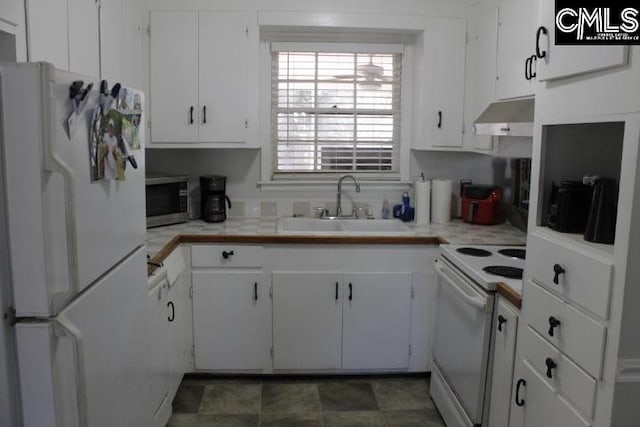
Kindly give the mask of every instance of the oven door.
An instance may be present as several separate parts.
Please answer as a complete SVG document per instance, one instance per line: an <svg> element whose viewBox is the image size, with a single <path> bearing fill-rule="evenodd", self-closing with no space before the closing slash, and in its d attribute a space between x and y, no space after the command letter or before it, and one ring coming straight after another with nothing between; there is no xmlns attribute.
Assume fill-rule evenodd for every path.
<svg viewBox="0 0 640 427"><path fill-rule="evenodd" d="M432 353L434 362L447 384L475 426L481 424L482 420L486 382L488 374L488 365L494 296L481 288L458 270L448 261L440 257L435 262L438 279Z"/></svg>

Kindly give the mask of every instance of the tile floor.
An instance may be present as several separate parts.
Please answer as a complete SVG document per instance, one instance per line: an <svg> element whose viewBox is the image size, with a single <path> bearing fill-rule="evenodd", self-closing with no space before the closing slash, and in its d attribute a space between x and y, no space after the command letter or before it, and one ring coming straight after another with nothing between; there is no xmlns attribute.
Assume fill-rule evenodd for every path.
<svg viewBox="0 0 640 427"><path fill-rule="evenodd" d="M408 376L290 377L254 377L186 376L173 402L173 414L167 427L344 427L445 427L429 395L428 376Z"/></svg>

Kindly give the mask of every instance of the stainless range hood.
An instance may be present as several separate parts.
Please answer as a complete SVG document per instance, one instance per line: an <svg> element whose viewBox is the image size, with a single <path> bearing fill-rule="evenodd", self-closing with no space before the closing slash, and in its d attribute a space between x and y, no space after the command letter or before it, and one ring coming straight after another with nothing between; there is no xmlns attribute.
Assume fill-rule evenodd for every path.
<svg viewBox="0 0 640 427"><path fill-rule="evenodd" d="M496 102L492 103L476 120L473 125L475 134L482 135L509 136L533 136L534 108L535 102L533 98L528 98L519 100Z"/></svg>

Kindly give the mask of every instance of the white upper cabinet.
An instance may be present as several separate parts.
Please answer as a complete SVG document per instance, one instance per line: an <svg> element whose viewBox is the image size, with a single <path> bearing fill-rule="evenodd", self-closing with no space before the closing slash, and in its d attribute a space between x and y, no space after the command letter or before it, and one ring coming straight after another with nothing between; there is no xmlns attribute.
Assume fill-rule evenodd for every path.
<svg viewBox="0 0 640 427"><path fill-rule="evenodd" d="M67 0L26 0L28 39L28 58L29 62L44 61L52 63L57 69L69 70L69 53L67 23Z"/></svg>
<svg viewBox="0 0 640 427"><path fill-rule="evenodd" d="M425 31L425 93L425 146L413 146L424 149L434 148L438 149L462 148L465 65L466 33L466 20L456 18L438 18L429 20L428 27Z"/></svg>
<svg viewBox="0 0 640 427"><path fill-rule="evenodd" d="M20 0L3 0L0 4L0 21L4 21L12 25L16 26L21 24L20 19L21 15L20 8L24 7L24 2Z"/></svg>
<svg viewBox="0 0 640 427"><path fill-rule="evenodd" d="M543 57L538 59L537 74L537 81L553 80L626 65L628 58L628 46L583 46L575 45L555 46L555 2L548 0L542 0L540 4L540 26L537 32L537 42L538 49Z"/></svg>
<svg viewBox="0 0 640 427"><path fill-rule="evenodd" d="M182 146L225 146L246 142L249 124L247 103L248 93L249 33L248 14L244 12L193 11L189 12L163 11L152 11L151 16L150 76L151 84L152 143L167 143Z"/></svg>
<svg viewBox="0 0 640 427"><path fill-rule="evenodd" d="M68 0L68 27L69 49L69 70L73 72L97 78L100 76L100 60L99 56L100 52L99 23L99 11L95 0Z"/></svg>
<svg viewBox="0 0 640 427"><path fill-rule="evenodd" d="M106 79L111 83L123 79L125 70L131 64L124 64L125 37L124 18L124 7L123 0L102 0L100 8L100 74L102 79ZM134 40L127 40L131 44Z"/></svg>
<svg viewBox="0 0 640 427"><path fill-rule="evenodd" d="M529 0L504 0L499 9L497 60L496 97L502 99L529 96L534 95L534 85L536 69L535 48L535 38L536 26L533 17L537 16L537 2Z"/></svg>
<svg viewBox="0 0 640 427"><path fill-rule="evenodd" d="M92 77L99 78L99 44L98 19L99 15L98 6L94 0L27 0L26 4L28 41L28 58L29 62L40 61L46 61L52 63L56 68L70 71Z"/></svg>
<svg viewBox="0 0 640 427"><path fill-rule="evenodd" d="M198 141L198 73L197 69L198 57L198 12L152 11L150 19L151 34L150 47L150 82L151 136L152 142L171 142L194 143Z"/></svg>
<svg viewBox="0 0 640 427"><path fill-rule="evenodd" d="M247 14L242 12L199 12L199 99L200 117L199 138L200 142L241 142L246 141L248 122L247 112L248 40Z"/></svg>

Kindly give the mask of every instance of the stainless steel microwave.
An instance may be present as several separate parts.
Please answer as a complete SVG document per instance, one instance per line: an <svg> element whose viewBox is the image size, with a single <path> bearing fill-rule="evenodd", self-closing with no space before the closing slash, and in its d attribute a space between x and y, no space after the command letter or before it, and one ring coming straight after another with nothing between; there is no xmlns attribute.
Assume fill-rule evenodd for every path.
<svg viewBox="0 0 640 427"><path fill-rule="evenodd" d="M146 180L146 212L147 228L189 221L189 178L185 176L148 176Z"/></svg>

